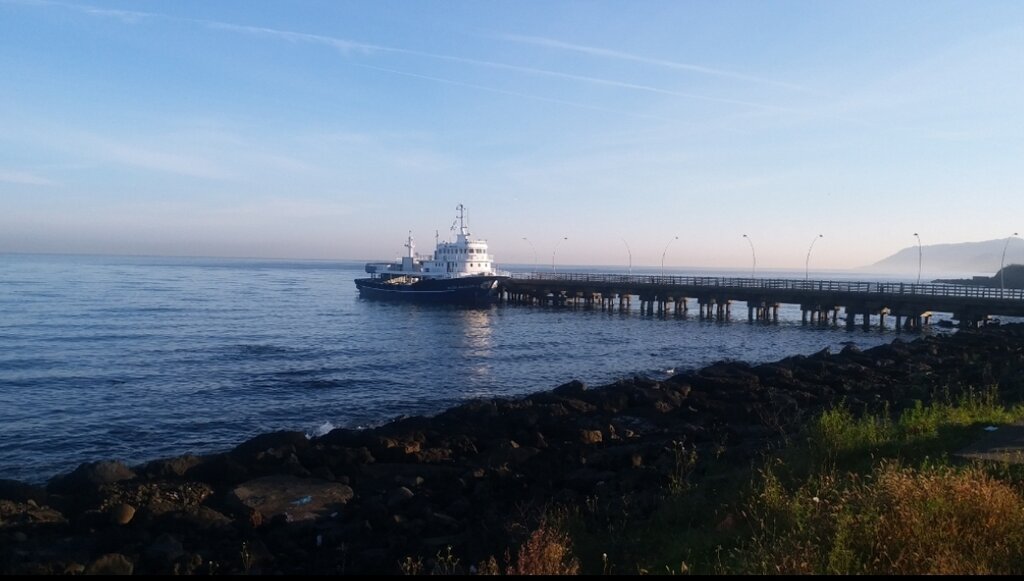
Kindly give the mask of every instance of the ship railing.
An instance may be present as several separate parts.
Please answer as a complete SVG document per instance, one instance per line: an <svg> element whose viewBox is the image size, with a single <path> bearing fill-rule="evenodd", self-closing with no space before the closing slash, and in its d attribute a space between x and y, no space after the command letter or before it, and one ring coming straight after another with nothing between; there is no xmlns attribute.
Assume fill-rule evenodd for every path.
<svg viewBox="0 0 1024 581"><path fill-rule="evenodd" d="M636 275L569 273L508 273L512 280L610 284L626 286L640 285L645 286L668 286L775 291L793 291L851 293L870 295L885 295L987 299L1001 301L1024 301L1024 289L1005 289L959 285L928 283L872 282L847 281L745 278L671 275Z"/></svg>

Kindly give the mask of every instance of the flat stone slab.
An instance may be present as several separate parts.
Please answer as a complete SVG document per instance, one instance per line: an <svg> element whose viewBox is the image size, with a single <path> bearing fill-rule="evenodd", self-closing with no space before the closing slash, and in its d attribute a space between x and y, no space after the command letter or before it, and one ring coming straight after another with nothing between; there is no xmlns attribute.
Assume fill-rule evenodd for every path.
<svg viewBox="0 0 1024 581"><path fill-rule="evenodd" d="M326 517L342 508L353 496L353 491L349 486L324 480L310 479L279 475L259 478L242 484L233 490L233 495L238 502L262 515L263 519L271 520L282 514L288 522L301 522Z"/></svg>
<svg viewBox="0 0 1024 581"><path fill-rule="evenodd" d="M1024 422L1019 422L1014 424L1002 426L996 426L997 430L986 433L981 439L958 452L954 456L968 459L983 460L1014 464L1024 464Z"/></svg>

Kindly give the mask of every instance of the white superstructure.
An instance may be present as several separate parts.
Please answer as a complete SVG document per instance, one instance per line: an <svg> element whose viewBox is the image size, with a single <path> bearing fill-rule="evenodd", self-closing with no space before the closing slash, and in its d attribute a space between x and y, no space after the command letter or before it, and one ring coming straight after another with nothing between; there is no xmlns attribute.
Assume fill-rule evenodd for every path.
<svg viewBox="0 0 1024 581"><path fill-rule="evenodd" d="M489 254L487 242L481 239L472 239L467 223L464 206L460 203L456 208L458 212L457 222L458 228L455 240L442 242L437 240L434 255L417 256L411 232L405 245L408 253L399 262L388 264L366 264L366 272L377 275L405 276L419 278L459 278L473 276L493 276L498 274L494 266L493 256Z"/></svg>

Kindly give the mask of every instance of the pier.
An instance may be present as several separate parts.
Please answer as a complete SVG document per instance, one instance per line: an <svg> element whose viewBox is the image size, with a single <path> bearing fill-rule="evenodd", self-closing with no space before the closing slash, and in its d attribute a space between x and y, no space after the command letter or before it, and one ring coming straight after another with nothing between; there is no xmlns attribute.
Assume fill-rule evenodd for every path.
<svg viewBox="0 0 1024 581"><path fill-rule="evenodd" d="M799 305L804 324L839 325L839 313L843 310L846 329L855 329L859 317L864 330L871 326L873 316L882 328L890 317L897 330L918 330L927 324L933 312L950 313L963 329L986 324L994 316L1024 317L1024 289L1005 289L939 284L714 277L567 273L514 273L499 283L499 298L510 304L569 306L607 310L631 311L634 299L638 301L641 315L686 315L695 306L701 319L730 320L735 303L744 303L747 321L778 322L780 305Z"/></svg>

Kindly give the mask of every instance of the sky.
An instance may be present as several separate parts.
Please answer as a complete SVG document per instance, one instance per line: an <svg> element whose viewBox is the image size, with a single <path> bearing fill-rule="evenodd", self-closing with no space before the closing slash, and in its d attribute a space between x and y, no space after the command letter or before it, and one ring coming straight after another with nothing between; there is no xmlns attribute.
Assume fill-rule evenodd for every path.
<svg viewBox="0 0 1024 581"><path fill-rule="evenodd" d="M812 240L816 268L852 268L872 263L921 240L925 245L1001 238L1024 230L1024 2L1010 1L543 1L66 0L0 0L0 251L380 260L397 257L410 230L424 253L432 251L436 231L445 240L459 203L468 207L472 235L487 239L498 263L583 264L680 266L746 268L756 253L757 268L802 268Z"/></svg>

